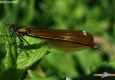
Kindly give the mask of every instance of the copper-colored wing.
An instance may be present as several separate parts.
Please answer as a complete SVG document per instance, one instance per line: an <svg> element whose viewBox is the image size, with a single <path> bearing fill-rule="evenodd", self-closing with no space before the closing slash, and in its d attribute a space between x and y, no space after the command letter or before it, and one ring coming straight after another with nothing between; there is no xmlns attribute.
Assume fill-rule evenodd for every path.
<svg viewBox="0 0 115 80"><path fill-rule="evenodd" d="M52 30L48 29L36 28L28 28L27 35L29 36L41 38L46 40L48 44L53 46L56 47L63 49L70 50L80 50L84 49L88 47L99 48L99 45L95 44L94 45L94 40L92 35L89 33L85 31L68 30Z"/></svg>

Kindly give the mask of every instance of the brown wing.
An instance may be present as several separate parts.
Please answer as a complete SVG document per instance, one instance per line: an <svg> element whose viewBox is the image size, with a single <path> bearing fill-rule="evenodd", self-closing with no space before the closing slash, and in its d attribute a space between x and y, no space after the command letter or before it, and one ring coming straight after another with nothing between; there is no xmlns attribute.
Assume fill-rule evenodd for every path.
<svg viewBox="0 0 115 80"><path fill-rule="evenodd" d="M61 47L65 49L80 49L80 50L88 47L89 46L94 47L95 45L97 46L99 45L94 44L94 40L92 35L85 31L81 31L69 30L52 30L48 29L36 28L29 28L28 33L28 35L34 37L38 37L44 39L48 42L48 44L52 45L56 47Z"/></svg>
<svg viewBox="0 0 115 80"><path fill-rule="evenodd" d="M50 39L51 40L47 39L46 40L47 44L52 47L57 49L69 51L76 51L86 49L90 47L85 45L84 45L71 42L68 42L60 40L56 40Z"/></svg>

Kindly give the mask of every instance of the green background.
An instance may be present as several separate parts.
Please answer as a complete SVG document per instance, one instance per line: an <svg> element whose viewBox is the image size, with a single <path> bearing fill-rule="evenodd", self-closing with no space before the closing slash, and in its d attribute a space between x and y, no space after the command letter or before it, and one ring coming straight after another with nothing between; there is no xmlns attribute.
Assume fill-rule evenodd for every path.
<svg viewBox="0 0 115 80"><path fill-rule="evenodd" d="M28 80L36 80L40 79L40 80L44 79L49 80L64 80L66 76L72 78L82 80L87 78L98 79L97 77L93 77L94 72L95 73L102 73L106 71L110 73L112 72L115 73L114 68L115 70L115 64L114 60L115 56L115 0L16 0L16 3L0 3L0 28L1 26L0 32L1 36L0 51L0 66L1 78L3 79L10 80L6 78L12 78L11 79L15 77L18 76L16 80L23 78L23 79ZM99 44L101 46L100 50L89 49L80 51L73 52L69 52L60 50L53 49L52 46L50 49L45 46L42 48L41 46L41 51L37 50L37 48L33 50L34 45L29 47L25 52L21 53L21 56L26 55L26 51L28 54L29 52L29 59L27 56L24 58L18 60L18 62L12 60L11 54L9 58L8 55L9 53L6 51L7 49L13 51L10 53L12 54L19 51L14 49L17 45L17 50L18 49L20 49L19 43L16 45L14 43L13 48L9 48L13 46L11 45L10 44L7 48L6 45L8 42L7 43L7 39L12 41L14 38L11 39L7 38L3 39L2 35L9 35L10 31L6 34L3 34L8 30L7 28L5 32L3 32L4 27L1 25L5 22L8 22L10 24L12 23L18 25L19 27L24 26L39 26L58 30L59 29L67 29L80 30L84 30L90 33L94 36L94 42ZM33 42L37 42L37 41L32 40L35 38L31 38L26 36L24 37L31 45L36 43ZM47 51L47 49L50 53L48 55L44 55ZM43 41L38 39L39 44ZM17 57L13 56L13 59L17 59ZM21 65L17 63L22 61ZM30 73L26 71L27 70L31 70ZM7 73L8 77L4 77ZM34 54L36 54L37 58L36 59ZM23 73L24 70L27 73ZM6 42L3 41L6 39ZM12 76L11 77L11 72L12 72ZM5 66L5 64L7 65L9 66ZM18 66L18 68L16 67L14 66ZM103 67L102 69L99 67ZM11 69L9 68L13 68L13 70ZM30 52L31 50L32 49L32 52ZM30 66L32 67L27 67ZM27 75L22 75L25 74Z"/></svg>

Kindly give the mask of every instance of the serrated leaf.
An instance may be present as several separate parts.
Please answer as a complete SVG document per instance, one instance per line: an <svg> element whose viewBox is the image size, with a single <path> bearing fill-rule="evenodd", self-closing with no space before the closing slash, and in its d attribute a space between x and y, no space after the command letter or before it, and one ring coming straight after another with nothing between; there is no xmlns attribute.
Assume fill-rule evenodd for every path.
<svg viewBox="0 0 115 80"><path fill-rule="evenodd" d="M110 62L109 61L109 66L111 66L114 70L115 68L115 59L113 60Z"/></svg>
<svg viewBox="0 0 115 80"><path fill-rule="evenodd" d="M109 68L108 67L115 69L115 58L113 61L109 62L109 63L105 61L102 63L95 64L95 65L91 67L91 71L93 72L97 70L101 67Z"/></svg>

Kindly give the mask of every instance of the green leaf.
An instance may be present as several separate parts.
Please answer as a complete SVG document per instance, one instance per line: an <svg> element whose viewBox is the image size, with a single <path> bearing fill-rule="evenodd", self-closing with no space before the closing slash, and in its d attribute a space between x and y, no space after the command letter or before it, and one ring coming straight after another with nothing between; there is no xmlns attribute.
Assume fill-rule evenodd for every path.
<svg viewBox="0 0 115 80"><path fill-rule="evenodd" d="M49 49L50 48L46 45L42 44L39 44L41 43L40 40L33 38L25 36L27 37L25 39L29 42L30 46L27 46L27 50L23 52L18 55L17 64L17 68L22 69L32 65L34 63L38 60L42 58L42 56L43 58L45 54L46 55ZM38 48L36 49L32 49L33 47L34 45L34 48ZM38 41L39 43L37 43ZM34 44L35 42L35 46Z"/></svg>
<svg viewBox="0 0 115 80"><path fill-rule="evenodd" d="M16 41L15 37L11 37L11 35L9 31L8 25L2 25L0 28L0 38L1 42L5 44L6 52L7 52L5 60L5 65L6 69L11 68L16 68L17 56L17 45L15 43L15 39Z"/></svg>
<svg viewBox="0 0 115 80"><path fill-rule="evenodd" d="M109 61L109 66L111 66L114 70L115 68L115 59L113 60L110 62Z"/></svg>
<svg viewBox="0 0 115 80"><path fill-rule="evenodd" d="M101 67L105 67L106 68L111 67L109 68L115 69L115 58L114 60L108 63L109 62L105 62L97 64L96 64L89 69L93 72L96 71Z"/></svg>

